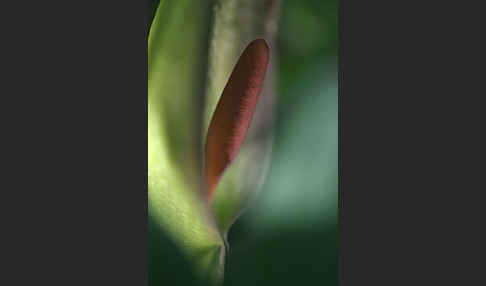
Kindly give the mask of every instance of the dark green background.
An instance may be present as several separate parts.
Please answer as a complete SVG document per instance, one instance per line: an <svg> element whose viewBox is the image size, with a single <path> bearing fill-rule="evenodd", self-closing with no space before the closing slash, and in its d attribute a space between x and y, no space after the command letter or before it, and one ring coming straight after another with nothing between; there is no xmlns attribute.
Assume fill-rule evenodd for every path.
<svg viewBox="0 0 486 286"><path fill-rule="evenodd" d="M272 161L266 181L258 198L232 228L229 234L230 251L227 257L225 285L310 285L314 283L321 285L336 285L338 274L337 175L337 0L307 1L283 0L280 12L278 39L278 94L277 117ZM149 240L148 257L149 285L197 285L186 262L177 249L161 230L153 226L149 217ZM153 17L155 8L159 1L149 0L149 24Z"/></svg>

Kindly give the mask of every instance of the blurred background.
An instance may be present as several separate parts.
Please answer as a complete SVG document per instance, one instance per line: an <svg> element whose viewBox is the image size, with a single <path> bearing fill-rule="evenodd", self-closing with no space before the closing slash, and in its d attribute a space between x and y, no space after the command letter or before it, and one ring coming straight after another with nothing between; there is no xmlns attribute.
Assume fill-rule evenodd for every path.
<svg viewBox="0 0 486 286"><path fill-rule="evenodd" d="M231 228L228 238L230 250L227 256L224 285L292 285L318 283L324 285L336 285L338 278L338 93L337 59L338 43L337 29L338 5L337 0L282 0L280 10L277 39L277 96L276 119L272 157L268 173L259 195ZM193 277L185 260L171 241L155 227L149 227L149 281L149 285L200 285ZM161 248L156 251L150 249L155 245ZM151 1L151 8L156 5L158 1ZM149 224L153 223L149 217Z"/></svg>

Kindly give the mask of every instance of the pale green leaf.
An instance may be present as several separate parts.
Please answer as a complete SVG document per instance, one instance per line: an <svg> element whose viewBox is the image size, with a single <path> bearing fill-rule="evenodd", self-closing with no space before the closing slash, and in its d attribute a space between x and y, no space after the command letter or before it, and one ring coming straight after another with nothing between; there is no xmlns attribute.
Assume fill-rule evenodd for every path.
<svg viewBox="0 0 486 286"><path fill-rule="evenodd" d="M200 120L199 102L204 94L203 84L206 78L207 38L207 30L210 7L207 1L164 0L158 8L150 30L148 46L148 188L149 214L172 238L194 265L199 274L210 280L216 279L220 274L221 257L224 253L224 245L209 209L202 198L201 185Z"/></svg>

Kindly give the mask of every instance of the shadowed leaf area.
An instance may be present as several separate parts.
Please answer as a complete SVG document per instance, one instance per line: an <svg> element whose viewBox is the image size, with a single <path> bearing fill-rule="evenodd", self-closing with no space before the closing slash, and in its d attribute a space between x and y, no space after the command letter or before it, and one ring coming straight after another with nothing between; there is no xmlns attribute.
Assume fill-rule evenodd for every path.
<svg viewBox="0 0 486 286"><path fill-rule="evenodd" d="M160 0L148 0L148 21L147 34L150 30L150 28L154 17L158 6L160 2Z"/></svg>
<svg viewBox="0 0 486 286"><path fill-rule="evenodd" d="M298 103L285 112L285 117L281 116L276 128L275 145L271 168L261 193L251 205L245 214L232 227L229 234L230 250L227 255L225 285L337 285L338 273L337 181L337 92L335 72L328 70L327 61L316 61L315 65L304 73L302 78L298 79L299 84L293 85L285 94L304 92Z"/></svg>
<svg viewBox="0 0 486 286"><path fill-rule="evenodd" d="M196 278L193 274L191 269L188 263L180 251L158 224L154 222L153 218L149 216L148 221L148 275L149 281L148 285L204 285L197 282Z"/></svg>
<svg viewBox="0 0 486 286"><path fill-rule="evenodd" d="M299 231L286 231L276 232L265 238L255 239L248 243L237 245L230 249L228 259L224 285L228 286L258 285L266 286L273 285L337 285L338 275L337 263L338 255L338 246L337 225L326 228L318 228L313 230Z"/></svg>

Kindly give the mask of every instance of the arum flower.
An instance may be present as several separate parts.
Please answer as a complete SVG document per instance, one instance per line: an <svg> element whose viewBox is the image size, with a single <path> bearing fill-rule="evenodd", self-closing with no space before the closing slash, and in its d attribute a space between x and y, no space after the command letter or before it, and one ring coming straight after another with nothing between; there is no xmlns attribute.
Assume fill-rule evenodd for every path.
<svg viewBox="0 0 486 286"><path fill-rule="evenodd" d="M231 163L236 156L244 139L254 112L256 105L262 86L264 77L268 62L269 53L267 44L264 40L259 39L250 43L241 56L230 77L216 108L209 127L206 144L205 171L206 187L209 194L209 202L213 199L215 188L220 179L223 172Z"/></svg>
<svg viewBox="0 0 486 286"><path fill-rule="evenodd" d="M200 108L211 103L205 91L208 50L207 44L208 25L205 1L166 1L159 6L150 29L148 48L149 69L148 74L148 188L149 216L164 229L193 264L195 271L205 280L220 282L223 274L225 256L228 250L226 239L229 227L240 214L249 196L243 190L255 190L258 186L253 171L262 172L265 161L262 155L266 148L257 148L258 152L251 152L253 145L243 152L242 147L259 103L270 57L268 44L262 38L251 41L241 53L214 108ZM238 173L240 180L229 183L233 172ZM205 131L204 113L209 114L208 126ZM255 145L259 145L257 140L246 141ZM260 156L256 161L255 156Z"/></svg>

